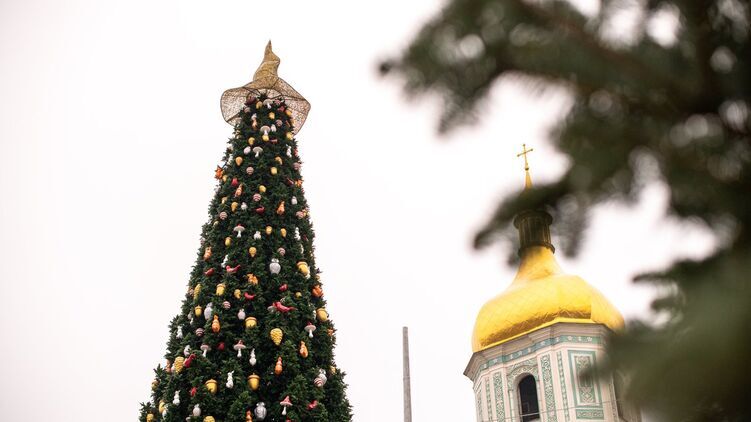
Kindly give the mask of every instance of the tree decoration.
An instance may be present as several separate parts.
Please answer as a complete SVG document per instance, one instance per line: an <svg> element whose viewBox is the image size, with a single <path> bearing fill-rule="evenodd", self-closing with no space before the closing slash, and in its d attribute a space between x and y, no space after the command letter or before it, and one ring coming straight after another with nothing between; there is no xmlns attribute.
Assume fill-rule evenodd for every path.
<svg viewBox="0 0 751 422"><path fill-rule="evenodd" d="M299 261L297 264L297 268L299 272L307 278L310 276L310 272L309 267L307 263L303 261Z"/></svg>
<svg viewBox="0 0 751 422"><path fill-rule="evenodd" d="M203 422L216 422L214 417L212 416L206 416L203 420Z"/></svg>
<svg viewBox="0 0 751 422"><path fill-rule="evenodd" d="M318 308L316 311L316 316L319 321L323 322L327 322L329 317L328 312L323 308Z"/></svg>
<svg viewBox="0 0 751 422"><path fill-rule="evenodd" d="M269 269L271 273L275 275L280 273L281 269L281 266L278 259L274 257L269 265Z"/></svg>
<svg viewBox="0 0 751 422"><path fill-rule="evenodd" d="M251 246L248 250L249 254L251 257L255 257L257 253L257 248L253 246Z"/></svg>
<svg viewBox="0 0 751 422"><path fill-rule="evenodd" d="M283 408L282 415L286 415L287 413L287 408L292 406L293 405L291 401L289 396L286 396L280 403L280 404Z"/></svg>
<svg viewBox="0 0 751 422"><path fill-rule="evenodd" d="M237 351L237 356L238 358L242 357L242 351L246 349L247 347L244 345L242 340L238 340L238 344L237 342L233 347L234 350Z"/></svg>
<svg viewBox="0 0 751 422"><path fill-rule="evenodd" d="M215 394L217 391L217 381L213 379L210 379L205 382L205 386L207 389L211 394Z"/></svg>
<svg viewBox="0 0 751 422"><path fill-rule="evenodd" d="M316 328L316 327L312 322L308 322L304 329L308 334L309 338L313 338L313 333L315 332Z"/></svg>
<svg viewBox="0 0 751 422"><path fill-rule="evenodd" d="M202 351L203 358L207 356L207 352L211 350L211 348L208 344L204 343L200 346L200 348Z"/></svg>
<svg viewBox="0 0 751 422"><path fill-rule="evenodd" d="M185 359L183 356L177 356L174 361L173 366L175 372L178 373L182 371L184 365Z"/></svg>
<svg viewBox="0 0 751 422"><path fill-rule="evenodd" d="M256 374L252 374L248 376L248 382L249 388L254 391L258 390L260 383L260 377Z"/></svg>
<svg viewBox="0 0 751 422"><path fill-rule="evenodd" d="M176 406L178 406L180 403L180 395L179 391L175 391L173 398L172 404Z"/></svg>
<svg viewBox="0 0 751 422"><path fill-rule="evenodd" d="M192 411L192 416L196 417L200 417L201 415L201 409L199 404L195 404Z"/></svg>
<svg viewBox="0 0 751 422"><path fill-rule="evenodd" d="M257 324L257 320L255 317L251 316L245 319L245 326L247 329L254 328Z"/></svg>
<svg viewBox="0 0 751 422"><path fill-rule="evenodd" d="M253 422L252 413L250 410L247 410L245 416L245 422Z"/></svg>
<svg viewBox="0 0 751 422"><path fill-rule="evenodd" d="M218 296L223 296L225 292L226 286L224 283L220 283L216 285L215 295Z"/></svg>
<svg viewBox="0 0 751 422"><path fill-rule="evenodd" d="M213 318L212 325L211 323L211 328L214 333L218 333L220 331L221 327L218 317L218 315L214 315Z"/></svg>
<svg viewBox="0 0 751 422"><path fill-rule="evenodd" d="M251 285L258 285L259 281L257 277L253 274L252 273L248 273L247 275L246 273L246 278Z"/></svg>
<svg viewBox="0 0 751 422"><path fill-rule="evenodd" d="M213 305L210 301L206 306L203 312L204 316L207 320L211 319L213 314Z"/></svg>
<svg viewBox="0 0 751 422"><path fill-rule="evenodd" d="M277 360L275 365L274 370L275 375L279 375L283 372L282 358L280 355Z"/></svg>
<svg viewBox="0 0 751 422"><path fill-rule="evenodd" d="M222 302L222 308L226 310L230 309L231 307L231 303L228 301L226 300Z"/></svg>
<svg viewBox="0 0 751 422"><path fill-rule="evenodd" d="M280 345L283 338L283 331L279 328L275 328L270 331L270 337L275 345L278 346Z"/></svg>
<svg viewBox="0 0 751 422"><path fill-rule="evenodd" d="M300 345L299 352L300 356L304 358L307 358L309 354L308 349L304 341L300 341Z"/></svg>
<svg viewBox="0 0 751 422"><path fill-rule="evenodd" d="M254 411L255 415L258 420L264 420L267 414L267 411L265 407L265 403L263 402L258 402Z"/></svg>
<svg viewBox="0 0 751 422"><path fill-rule="evenodd" d="M251 366L255 366L257 362L256 356L255 353L255 349L252 349L250 355L249 362Z"/></svg>
<svg viewBox="0 0 751 422"><path fill-rule="evenodd" d="M244 321L246 317L246 313L245 313L244 309L241 308L238 312L237 316L239 320Z"/></svg>
<svg viewBox="0 0 751 422"><path fill-rule="evenodd" d="M225 384L227 388L232 389L234 386L234 382L233 377L234 371L230 371L227 375L227 380L226 384Z"/></svg>
<svg viewBox="0 0 751 422"><path fill-rule="evenodd" d="M278 206L276 210L276 212L279 216L280 215L284 214L285 210L285 205L284 201L281 201Z"/></svg>
<svg viewBox="0 0 751 422"><path fill-rule="evenodd" d="M320 298L323 296L323 292L322 288L320 284L315 284L311 291L311 292L314 297Z"/></svg>
<svg viewBox="0 0 751 422"><path fill-rule="evenodd" d="M233 230L233 231L237 233L237 238L241 238L242 237L242 233L245 231L245 227L243 225L239 224L238 225L237 224Z"/></svg>
<svg viewBox="0 0 751 422"><path fill-rule="evenodd" d="M313 382L316 387L321 388L326 384L327 380L327 378L323 369L319 369L319 373L318 374L315 378Z"/></svg>

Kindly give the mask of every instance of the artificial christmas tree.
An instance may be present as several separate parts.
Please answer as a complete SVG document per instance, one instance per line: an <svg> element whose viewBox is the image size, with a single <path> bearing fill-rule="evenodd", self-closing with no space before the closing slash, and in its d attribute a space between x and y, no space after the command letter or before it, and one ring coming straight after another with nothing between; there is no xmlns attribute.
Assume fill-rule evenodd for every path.
<svg viewBox="0 0 751 422"><path fill-rule="evenodd" d="M350 421L351 415L342 374L335 366L333 353L335 330L326 310L320 277L313 254L313 231L304 194L295 137L309 110L308 102L275 73L280 60L272 51L270 42L263 61L250 84L224 92L222 99L222 114L236 129L222 161L214 172L219 184L209 209L210 220L203 228L197 262L192 271L181 313L171 321L165 368L158 365L152 387L152 401L142 404L140 421L191 422L304 421Z"/></svg>

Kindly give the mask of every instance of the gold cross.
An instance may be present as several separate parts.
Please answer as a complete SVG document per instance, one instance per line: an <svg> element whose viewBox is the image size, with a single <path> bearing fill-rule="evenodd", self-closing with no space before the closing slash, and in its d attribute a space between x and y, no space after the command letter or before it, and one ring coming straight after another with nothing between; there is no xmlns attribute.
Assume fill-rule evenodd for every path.
<svg viewBox="0 0 751 422"><path fill-rule="evenodd" d="M523 151L518 154L517 153L517 157L525 156L524 157L525 172L529 170L529 166L527 156L527 154L533 151L533 148L528 149L526 148L526 144L523 144Z"/></svg>

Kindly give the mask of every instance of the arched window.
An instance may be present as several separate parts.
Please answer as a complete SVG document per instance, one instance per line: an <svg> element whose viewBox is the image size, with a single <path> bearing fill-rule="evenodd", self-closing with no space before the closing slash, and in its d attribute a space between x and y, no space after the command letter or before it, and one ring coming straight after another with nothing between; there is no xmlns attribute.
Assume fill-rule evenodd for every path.
<svg viewBox="0 0 751 422"><path fill-rule="evenodd" d="M519 382L518 387L519 407L522 422L528 422L538 420L540 419L539 410L539 404L535 379L532 375L527 375Z"/></svg>

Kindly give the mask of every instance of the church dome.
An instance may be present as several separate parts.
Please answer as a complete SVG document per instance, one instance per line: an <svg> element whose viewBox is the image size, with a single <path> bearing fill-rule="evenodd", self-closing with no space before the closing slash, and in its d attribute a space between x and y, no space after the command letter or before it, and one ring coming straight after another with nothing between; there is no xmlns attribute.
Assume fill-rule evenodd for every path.
<svg viewBox="0 0 751 422"><path fill-rule="evenodd" d="M559 322L593 324L601 324L613 330L619 330L624 324L622 315L600 292L578 276L564 274L554 257L554 248L550 242L549 225L553 218L543 211L529 211L519 214L513 224L519 229L521 244L520 251L521 261L517 275L505 291L485 303L477 316L472 338L472 348L474 353Z"/></svg>

